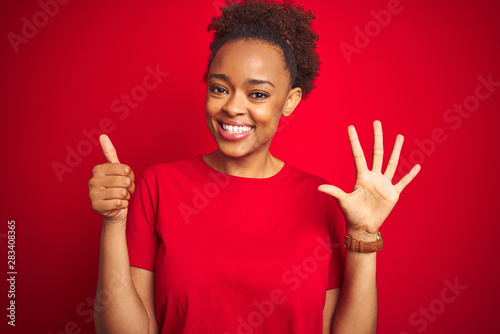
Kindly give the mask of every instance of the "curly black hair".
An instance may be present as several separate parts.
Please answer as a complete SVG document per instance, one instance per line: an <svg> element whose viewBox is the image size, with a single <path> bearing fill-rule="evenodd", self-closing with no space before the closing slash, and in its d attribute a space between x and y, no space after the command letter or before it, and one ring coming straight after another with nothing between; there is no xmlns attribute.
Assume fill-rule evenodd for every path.
<svg viewBox="0 0 500 334"><path fill-rule="evenodd" d="M315 51L319 37L311 28L312 20L316 18L312 11L306 11L302 5L294 5L294 0L285 0L281 3L275 0L243 0L239 3L227 0L225 7L221 8L222 14L218 17L213 17L207 31L214 31L213 39L210 45L211 54L208 60L207 68L202 81L207 82L208 71L213 60L218 51L226 42L239 39L252 39L267 42L280 48L285 59L286 67L290 74L291 88L300 87L302 91L302 98L305 100L315 86L314 82L319 73L319 56Z"/></svg>

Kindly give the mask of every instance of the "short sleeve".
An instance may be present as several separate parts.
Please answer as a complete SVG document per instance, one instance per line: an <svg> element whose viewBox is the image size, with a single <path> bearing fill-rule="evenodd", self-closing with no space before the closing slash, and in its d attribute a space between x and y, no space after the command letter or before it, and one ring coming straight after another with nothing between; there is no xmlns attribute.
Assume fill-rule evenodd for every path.
<svg viewBox="0 0 500 334"><path fill-rule="evenodd" d="M126 230L127 245L129 257L130 265L151 271L155 270L155 262L158 245L158 237L156 231L156 216L158 205L156 193L156 181L154 175L150 170L146 170L136 184L136 190L130 199Z"/></svg>
<svg viewBox="0 0 500 334"><path fill-rule="evenodd" d="M338 288L342 286L344 274L344 260L345 252L343 244L343 240L345 235L345 221L336 201L333 197L329 196L327 203L327 212L329 227L329 233L331 249L332 251L329 266L329 271L327 285L327 290Z"/></svg>

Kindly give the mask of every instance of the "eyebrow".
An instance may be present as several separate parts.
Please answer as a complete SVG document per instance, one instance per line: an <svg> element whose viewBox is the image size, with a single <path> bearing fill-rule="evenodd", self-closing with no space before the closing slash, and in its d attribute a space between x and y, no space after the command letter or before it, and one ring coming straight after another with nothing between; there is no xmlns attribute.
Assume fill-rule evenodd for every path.
<svg viewBox="0 0 500 334"><path fill-rule="evenodd" d="M247 85L257 85L261 84L264 85L268 85L274 88L276 87L269 81L267 80L256 79L250 78L245 80L244 84ZM208 76L208 79L215 78L216 78L229 82L231 81L229 77L227 75L223 74L213 73Z"/></svg>
<svg viewBox="0 0 500 334"><path fill-rule="evenodd" d="M275 88L273 84L270 81L258 79L246 79L244 83L246 85L258 85L260 84L265 85L269 85L274 88Z"/></svg>

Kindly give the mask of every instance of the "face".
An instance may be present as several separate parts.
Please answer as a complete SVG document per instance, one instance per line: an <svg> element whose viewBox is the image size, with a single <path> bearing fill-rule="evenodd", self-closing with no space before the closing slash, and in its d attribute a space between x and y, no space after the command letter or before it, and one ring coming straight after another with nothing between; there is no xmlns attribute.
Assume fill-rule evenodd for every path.
<svg viewBox="0 0 500 334"><path fill-rule="evenodd" d="M207 89L206 114L208 127L217 143L219 152L227 156L238 158L268 151L270 143L277 129L281 115L289 116L300 100L301 94L300 88L291 89L290 76L279 48L266 42L238 40L226 43L218 52L214 58L208 72Z"/></svg>

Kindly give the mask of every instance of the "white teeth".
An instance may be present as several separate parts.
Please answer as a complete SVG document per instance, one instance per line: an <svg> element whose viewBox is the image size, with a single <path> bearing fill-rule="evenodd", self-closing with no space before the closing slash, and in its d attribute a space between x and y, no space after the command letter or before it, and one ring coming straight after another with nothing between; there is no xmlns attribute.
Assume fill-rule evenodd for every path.
<svg viewBox="0 0 500 334"><path fill-rule="evenodd" d="M251 130L252 128L253 127L245 126L235 126L229 125L222 123L222 127L226 132L233 133L243 133Z"/></svg>

